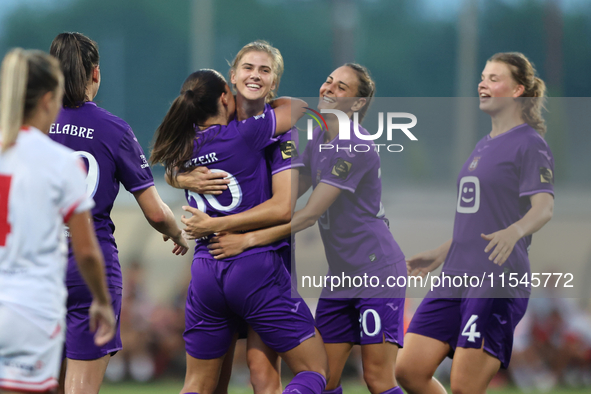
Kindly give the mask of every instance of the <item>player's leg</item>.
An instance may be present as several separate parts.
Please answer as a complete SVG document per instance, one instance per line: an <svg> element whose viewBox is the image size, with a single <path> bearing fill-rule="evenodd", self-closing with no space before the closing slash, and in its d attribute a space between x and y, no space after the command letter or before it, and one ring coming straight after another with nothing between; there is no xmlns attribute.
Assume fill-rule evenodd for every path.
<svg viewBox="0 0 591 394"><path fill-rule="evenodd" d="M263 252L235 260L224 286L224 293L230 307L236 314L244 318L261 337L262 341L269 347L280 354L296 375L284 391L297 390L303 394L310 393L319 394L325 388L328 365L326 353L320 336L315 332L314 321L309 308L300 297L292 297L290 279L277 252Z"/></svg>
<svg viewBox="0 0 591 394"><path fill-rule="evenodd" d="M186 375L184 385L181 394L186 393L213 394L217 387L223 362L225 357L225 355L212 359L200 359L193 357L188 352L186 356L187 362Z"/></svg>
<svg viewBox="0 0 591 394"><path fill-rule="evenodd" d="M330 379L327 355L319 332L315 329L315 335L305 340L295 347L285 352L279 353L293 372L295 376L285 389L283 393L292 392L296 390L303 394L320 394L326 387L327 378Z"/></svg>
<svg viewBox="0 0 591 394"><path fill-rule="evenodd" d="M92 360L79 360L67 359L66 364L66 373L64 383L64 390L65 394L87 394L98 393L104 377L105 372L111 356L109 354L98 359Z"/></svg>
<svg viewBox="0 0 591 394"><path fill-rule="evenodd" d="M411 394L416 393L437 394L446 392L442 385L433 377L437 368L444 359L455 348L461 323L461 298L434 298L426 297L420 304L411 321L404 339L404 347L399 353L396 365L396 378L398 383L406 392ZM430 293L428 295L440 295Z"/></svg>
<svg viewBox="0 0 591 394"><path fill-rule="evenodd" d="M98 348L94 343L94 333L90 331L89 314L89 309L92 302L92 296L86 285L68 287L65 352L66 362L66 370L64 382L64 394L95 394L99 392L111 355L122 349L119 318L121 310L122 294L121 288L115 287L109 288L113 309L117 320L116 335L111 341Z"/></svg>
<svg viewBox="0 0 591 394"><path fill-rule="evenodd" d="M333 394L338 394L342 392L341 383L341 378L343 370L353 347L353 342L346 342L344 343L326 343L325 346L328 358L328 363L330 374L330 378L327 382L325 392L333 392Z"/></svg>
<svg viewBox="0 0 591 394"><path fill-rule="evenodd" d="M450 380L451 384L452 393L456 394L469 393L474 394L485 393L488 385L499 369L501 364L499 360L482 349L464 348L458 347L455 352L453 360Z"/></svg>
<svg viewBox="0 0 591 394"><path fill-rule="evenodd" d="M355 300L354 306L358 317L357 329L359 333L359 341L362 351L363 376L369 391L373 394L386 393L390 394L401 393L395 378L395 369L398 350L403 344L404 322L404 297L398 298L363 298Z"/></svg>
<svg viewBox="0 0 591 394"><path fill-rule="evenodd" d="M399 347L396 344L384 341L383 343L362 345L363 376L370 393L377 394L391 390L398 387L394 374L397 356Z"/></svg>
<svg viewBox="0 0 591 394"><path fill-rule="evenodd" d="M405 337L404 348L399 353L396 363L396 378L399 385L409 394L441 394L446 393L445 388L434 378L434 374L437 368L446 357L450 351L450 347L448 344L436 339L421 335L412 333L407 333Z"/></svg>
<svg viewBox="0 0 591 394"><path fill-rule="evenodd" d="M235 334L229 349L223 361L221 369L218 383L214 392L214 394L227 394L231 377L233 366L234 356L236 345L238 338L238 334Z"/></svg>
<svg viewBox="0 0 591 394"><path fill-rule="evenodd" d="M452 393L485 393L488 385L501 366L508 367L513 346L513 337L515 328L526 312L528 298L467 298L462 300L462 324L452 365L451 378ZM514 293L523 294L521 290L515 290Z"/></svg>
<svg viewBox="0 0 591 394"><path fill-rule="evenodd" d="M247 362L250 373L251 382L255 394L280 394L282 390L280 367L281 367L281 359L277 353L264 344L260 336L250 327L248 328L247 349Z"/></svg>
<svg viewBox="0 0 591 394"><path fill-rule="evenodd" d="M183 336L185 343L187 366L184 386L181 393L213 394L218 384L223 362L234 342L236 327L236 319L232 312L228 309L221 285L225 279L225 274L232 262L214 261L207 259L195 258L191 267L192 278L188 289L185 310L185 329Z"/></svg>
<svg viewBox="0 0 591 394"><path fill-rule="evenodd" d="M341 383L342 372L352 349L354 344L359 342L359 317L354 305L353 299L319 298L316 310L315 324L323 339L328 358L330 376L325 391L334 394L339 394L342 392Z"/></svg>

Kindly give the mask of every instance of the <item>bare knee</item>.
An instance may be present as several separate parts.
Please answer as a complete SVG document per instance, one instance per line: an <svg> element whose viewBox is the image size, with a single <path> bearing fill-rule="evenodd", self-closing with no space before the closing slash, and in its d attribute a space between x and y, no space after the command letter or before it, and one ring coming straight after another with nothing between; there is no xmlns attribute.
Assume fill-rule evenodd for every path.
<svg viewBox="0 0 591 394"><path fill-rule="evenodd" d="M280 394L282 391L280 372L271 367L261 366L256 364L249 364L251 382L255 394Z"/></svg>
<svg viewBox="0 0 591 394"><path fill-rule="evenodd" d="M426 371L422 371L415 366L402 362L397 362L395 370L395 377L399 386L410 392L421 392L421 389L427 385L433 376Z"/></svg>
<svg viewBox="0 0 591 394"><path fill-rule="evenodd" d="M369 368L365 367L363 373L363 377L369 391L373 394L378 394L385 391L390 389L394 386L393 377L388 379L379 371L374 368ZM392 382L387 382L389 380Z"/></svg>

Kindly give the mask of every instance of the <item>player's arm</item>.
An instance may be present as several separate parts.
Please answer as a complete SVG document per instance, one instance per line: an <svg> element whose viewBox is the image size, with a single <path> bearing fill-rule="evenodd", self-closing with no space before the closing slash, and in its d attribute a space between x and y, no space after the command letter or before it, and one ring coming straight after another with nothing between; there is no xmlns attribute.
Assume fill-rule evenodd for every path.
<svg viewBox="0 0 591 394"><path fill-rule="evenodd" d="M93 301L90 308L90 330L96 331L95 338L95 344L100 347L112 339L115 333L115 319L112 308L110 296L108 292L105 277L103 256L98 244L94 230L92 218L88 210L78 213L73 213L68 222L72 239L71 242L73 251L79 270L87 285L93 297Z"/></svg>
<svg viewBox="0 0 591 394"><path fill-rule="evenodd" d="M553 216L554 198L550 193L538 193L530 196L531 208L522 218L505 229L489 234L481 234L481 237L489 242L484 251L487 253L493 250L489 257L490 262L494 260L495 264L502 265L507 259L511 253L516 243L522 238L536 232L544 226Z"/></svg>
<svg viewBox="0 0 591 394"><path fill-rule="evenodd" d="M293 200L296 200L308 191L312 185L312 180L310 175L308 174L300 174L298 169L297 168L292 170L293 171L298 171L297 186L298 184L297 193L297 198Z"/></svg>
<svg viewBox="0 0 591 394"><path fill-rule="evenodd" d="M165 173L165 179L168 184L175 188L189 190L199 194L206 194L219 195L226 189L231 180L225 178L229 175L224 172L211 172L207 167L199 166L190 171L180 172L175 168L172 174Z"/></svg>
<svg viewBox="0 0 591 394"><path fill-rule="evenodd" d="M155 187L151 186L147 188L133 193L146 218L152 227L164 235L164 240L172 239L175 245L172 252L177 255L181 254L184 255L188 249L187 241L183 238L181 229L177 225L174 215L168 206L161 199Z"/></svg>
<svg viewBox="0 0 591 394"><path fill-rule="evenodd" d="M243 234L230 234L222 233L212 239L209 246L210 252L216 259L220 259L236 255L249 248L266 245L280 240L314 225L320 216L331 206L341 193L341 189L321 182L315 189L305 207L294 214L291 223L259 230Z"/></svg>
<svg viewBox="0 0 591 394"><path fill-rule="evenodd" d="M408 275L415 276L417 275L423 277L439 267L445 260L449 251L452 242L452 238L435 249L419 253L406 260Z"/></svg>
<svg viewBox="0 0 591 394"><path fill-rule="evenodd" d="M205 213L195 208L188 206L183 206L183 209L193 214L190 218L182 217L181 220L186 226L184 230L190 238L200 238L215 233L227 231L242 231L272 226L289 222L291 218L291 171L282 171L272 176L272 197L268 200L246 211L237 214L219 217L211 217Z"/></svg>
<svg viewBox="0 0 591 394"><path fill-rule="evenodd" d="M305 113L307 105L307 103L301 99L286 97L281 97L269 103L274 109L276 120L276 125L275 136L282 134L290 130Z"/></svg>

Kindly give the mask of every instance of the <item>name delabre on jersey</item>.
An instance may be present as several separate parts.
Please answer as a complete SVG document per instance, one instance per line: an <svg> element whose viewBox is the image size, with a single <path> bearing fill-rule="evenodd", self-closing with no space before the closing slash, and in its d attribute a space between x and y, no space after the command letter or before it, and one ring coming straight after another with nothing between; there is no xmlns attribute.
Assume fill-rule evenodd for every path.
<svg viewBox="0 0 591 394"><path fill-rule="evenodd" d="M71 124L60 125L59 123L54 123L56 124L52 124L49 133L52 134L63 134L89 139L93 139L93 134L95 130L93 129L75 125Z"/></svg>

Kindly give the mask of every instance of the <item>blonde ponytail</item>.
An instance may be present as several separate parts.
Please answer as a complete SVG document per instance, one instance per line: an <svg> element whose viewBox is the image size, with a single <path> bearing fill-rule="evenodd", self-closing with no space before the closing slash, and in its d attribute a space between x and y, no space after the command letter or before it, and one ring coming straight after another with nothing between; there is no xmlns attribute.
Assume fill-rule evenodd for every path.
<svg viewBox="0 0 591 394"><path fill-rule="evenodd" d="M35 112L40 98L48 92L57 92L57 88L63 88L63 77L58 60L40 50L24 50L20 48L15 48L6 55L2 63L0 78L0 135L2 146L2 151L6 151L16 141L20 129L30 118Z"/></svg>
<svg viewBox="0 0 591 394"><path fill-rule="evenodd" d="M22 48L17 48L10 51L5 57L2 63L0 84L0 123L2 151L6 151L16 140L20 129L23 123L28 71L28 64L26 52Z"/></svg>

